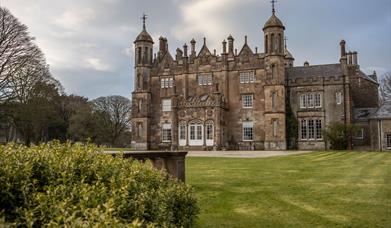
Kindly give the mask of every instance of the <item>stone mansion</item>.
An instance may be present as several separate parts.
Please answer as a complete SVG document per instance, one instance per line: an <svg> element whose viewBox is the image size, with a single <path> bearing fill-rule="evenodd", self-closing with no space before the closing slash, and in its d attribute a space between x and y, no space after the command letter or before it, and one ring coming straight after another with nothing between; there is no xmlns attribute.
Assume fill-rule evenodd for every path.
<svg viewBox="0 0 391 228"><path fill-rule="evenodd" d="M272 14L263 27L264 36L263 53L250 48L245 37L244 45L237 50L234 38L230 36L222 42L222 54L217 54L208 48L204 38L201 49L196 52L196 41L191 39L189 48L185 43L182 49L178 48L174 57L169 51L167 39L161 36L159 40L159 52L153 53L154 41L147 31L144 18L143 29L134 42L135 48L135 64L134 91L132 95L132 147L139 150L171 149L200 150L235 149L252 150L282 150L290 148L307 149L324 149L328 146L324 139L323 130L331 122L355 123L361 127L360 132L353 138L354 147L373 148L379 147L380 142L391 143L391 136L379 134L376 119L371 126L372 117L379 109L377 74L367 75L360 70L357 52L346 52L345 41L340 41L340 58L336 63L320 65L311 65L307 62L302 66L294 66L294 56L288 51L284 41L285 26L273 10Z"/></svg>

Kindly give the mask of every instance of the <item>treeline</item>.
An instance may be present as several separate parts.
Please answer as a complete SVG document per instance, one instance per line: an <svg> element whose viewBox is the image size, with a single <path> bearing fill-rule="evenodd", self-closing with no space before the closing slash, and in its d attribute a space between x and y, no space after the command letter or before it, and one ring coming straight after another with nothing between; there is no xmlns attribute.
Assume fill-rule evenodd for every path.
<svg viewBox="0 0 391 228"><path fill-rule="evenodd" d="M131 140L130 131L130 124L131 102L126 98L119 96L102 97L91 101L84 97L73 95L66 95L59 81L55 80L50 73L49 67L42 52L28 32L28 28L24 25L5 8L0 8L0 138L1 142L18 141L30 145L57 139L61 141L71 140L84 142L89 141L102 145L118 147L128 146Z"/></svg>

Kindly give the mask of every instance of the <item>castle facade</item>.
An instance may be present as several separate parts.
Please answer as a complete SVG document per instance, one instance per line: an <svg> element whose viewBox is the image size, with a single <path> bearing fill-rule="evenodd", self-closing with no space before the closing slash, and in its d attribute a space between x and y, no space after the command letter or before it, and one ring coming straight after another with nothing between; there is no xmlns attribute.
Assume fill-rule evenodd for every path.
<svg viewBox="0 0 391 228"><path fill-rule="evenodd" d="M189 47L185 44L182 48L178 48L174 57L169 52L167 39L160 36L158 53L153 54L154 41L147 31L144 22L143 29L134 42L135 48L135 64L134 91L132 95L132 147L139 150L156 149L214 150L223 149L260 150L282 150L290 148L307 149L324 149L328 147L322 132L331 122L354 123L360 126L361 130L353 140L353 144L358 147L371 147L370 117L379 107L377 74L367 75L360 70L357 52L347 52L345 40L340 42L340 59L333 64L311 65L307 62L302 66L294 66L294 56L288 51L284 41L285 28L273 9L273 13L263 28L264 38L263 53L250 49L245 36L244 44L238 51L235 47L235 39L231 36L222 42L222 54L211 53L204 38L200 51L196 52L196 40L192 40Z"/></svg>

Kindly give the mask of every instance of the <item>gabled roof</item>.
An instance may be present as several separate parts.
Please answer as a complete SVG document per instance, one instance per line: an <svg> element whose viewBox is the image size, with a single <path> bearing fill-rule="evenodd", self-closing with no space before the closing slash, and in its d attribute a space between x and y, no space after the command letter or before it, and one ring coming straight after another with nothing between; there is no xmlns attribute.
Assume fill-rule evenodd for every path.
<svg viewBox="0 0 391 228"><path fill-rule="evenodd" d="M198 57L204 56L208 56L212 55L210 51L206 45L204 44L200 51L198 55Z"/></svg>
<svg viewBox="0 0 391 228"><path fill-rule="evenodd" d="M358 72L361 77L371 82L378 84L378 82L372 78L372 77L367 75L363 72L361 70Z"/></svg>
<svg viewBox="0 0 391 228"><path fill-rule="evenodd" d="M391 101L387 101L372 115L371 115L370 119L391 119Z"/></svg>
<svg viewBox="0 0 391 228"><path fill-rule="evenodd" d="M287 68L286 70L287 78L289 79L302 78L323 77L332 77L330 76L339 77L343 75L343 73L340 64L328 64L326 65L322 65L304 66Z"/></svg>
<svg viewBox="0 0 391 228"><path fill-rule="evenodd" d="M254 54L250 47L249 47L247 43L246 42L239 53L239 56L243 54L253 55Z"/></svg>

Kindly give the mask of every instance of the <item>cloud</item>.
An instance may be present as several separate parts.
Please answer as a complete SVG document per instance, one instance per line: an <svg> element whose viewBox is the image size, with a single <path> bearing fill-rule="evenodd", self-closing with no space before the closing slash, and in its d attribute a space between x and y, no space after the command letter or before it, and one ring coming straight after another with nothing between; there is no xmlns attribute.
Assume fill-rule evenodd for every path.
<svg viewBox="0 0 391 228"><path fill-rule="evenodd" d="M85 67L89 69L92 69L98 71L103 71L103 72L107 71L111 71L113 69L106 61L106 63L101 60L102 59L96 58L88 58L84 60L85 64Z"/></svg>
<svg viewBox="0 0 391 228"><path fill-rule="evenodd" d="M90 23L95 19L96 15L95 11L94 10L90 8L85 8L87 9L76 9L78 10L73 9L65 12L61 15L55 20L54 19L54 23L66 29L71 30L78 30L82 28Z"/></svg>

